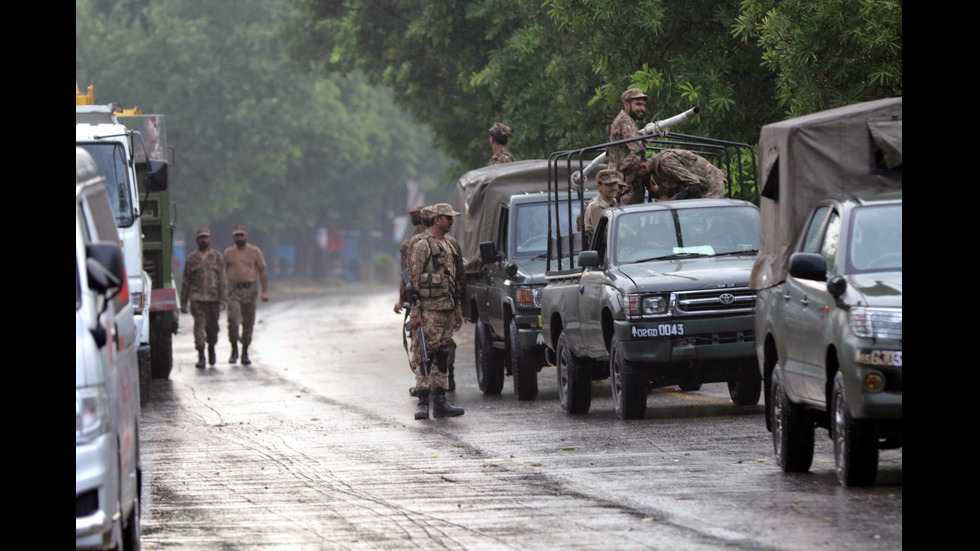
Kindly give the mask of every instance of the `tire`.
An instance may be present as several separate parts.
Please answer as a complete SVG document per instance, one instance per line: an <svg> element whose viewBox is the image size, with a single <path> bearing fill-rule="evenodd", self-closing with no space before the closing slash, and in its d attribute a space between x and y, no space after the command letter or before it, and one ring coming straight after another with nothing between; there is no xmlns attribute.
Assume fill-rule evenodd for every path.
<svg viewBox="0 0 980 551"><path fill-rule="evenodd" d="M762 391L762 382L760 378L750 379L727 382L731 399L735 405L743 406L756 405L761 397Z"/></svg>
<svg viewBox="0 0 980 551"><path fill-rule="evenodd" d="M694 392L699 391L702 387L702 383L687 382L683 382L678 385L681 390L685 392Z"/></svg>
<svg viewBox="0 0 980 551"><path fill-rule="evenodd" d="M173 314L169 312L159 312L150 314L150 321L151 373L153 379L168 379L172 369Z"/></svg>
<svg viewBox="0 0 980 551"><path fill-rule="evenodd" d="M814 452L814 425L803 408L792 403L787 394L780 367L777 362L772 374L772 392L773 404L771 418L774 453L777 463L784 472L807 472L811 466Z"/></svg>
<svg viewBox="0 0 980 551"><path fill-rule="evenodd" d="M139 498L135 498L134 501L133 509L127 519L126 525L124 526L122 536L122 546L119 548L125 551L140 551L141 547L141 529L140 525L141 519Z"/></svg>
<svg viewBox="0 0 980 551"><path fill-rule="evenodd" d="M515 394L519 401L528 401L535 400L538 394L537 366L527 350L520 344L518 326L512 319L508 325L508 344L507 351L510 362Z"/></svg>
<svg viewBox="0 0 980 551"><path fill-rule="evenodd" d="M842 374L837 372L834 381L831 410L832 418L832 431L837 478L844 487L871 486L876 478L878 461L878 440L875 428L866 422L852 418L847 404Z"/></svg>
<svg viewBox="0 0 980 551"><path fill-rule="evenodd" d="M144 347L136 353L138 358L140 405L141 407L145 406L150 400L152 373L152 350Z"/></svg>
<svg viewBox="0 0 980 551"><path fill-rule="evenodd" d="M484 395L499 395L502 391L504 380L504 356L501 350L493 348L490 328L481 321L477 321L475 331L475 362L478 385Z"/></svg>
<svg viewBox="0 0 980 551"><path fill-rule="evenodd" d="M561 409L567 414L583 414L588 412L591 406L591 374L584 362L575 356L569 348L567 335L563 331L559 337L556 350L557 361L558 389Z"/></svg>
<svg viewBox="0 0 980 551"><path fill-rule="evenodd" d="M620 342L614 340L611 349L609 364L612 393L616 414L622 419L641 419L645 417L648 391L648 377L646 372L624 358Z"/></svg>

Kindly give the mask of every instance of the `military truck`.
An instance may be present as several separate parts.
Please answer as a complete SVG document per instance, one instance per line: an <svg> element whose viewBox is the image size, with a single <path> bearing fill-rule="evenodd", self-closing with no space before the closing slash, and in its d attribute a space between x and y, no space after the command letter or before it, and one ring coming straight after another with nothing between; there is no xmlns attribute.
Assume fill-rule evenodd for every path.
<svg viewBox="0 0 980 551"><path fill-rule="evenodd" d="M760 135L760 163L763 179L760 253L753 268L751 286L757 294L756 329L759 370L765 386L766 426L772 432L774 455L783 472L808 471L813 460L815 427L826 428L834 444L836 475L843 486L872 485L877 475L878 451L902 446L902 98L888 98L824 111L764 126Z"/></svg>
<svg viewBox="0 0 980 551"><path fill-rule="evenodd" d="M644 139L647 150L688 148L726 168L729 198L650 202L606 208L591 240L577 257L549 259L541 300L542 336L557 369L561 410L570 414L587 413L591 407L592 381L610 379L615 413L625 420L645 417L649 389L677 384L685 391L696 391L706 382L726 382L735 405L756 404L761 392L754 347L754 294L748 287L749 274L758 248L758 209L752 202L729 197L755 197L754 164L740 165L755 158L749 145L685 135L666 133L605 143L577 150L557 152L551 156L550 186L556 199L572 192L595 162L587 159L613 145ZM577 229L555 218L549 238L560 244ZM561 166L574 167L568 179L561 179ZM550 215L563 210L552 200Z"/></svg>
<svg viewBox="0 0 980 551"><path fill-rule="evenodd" d="M171 206L168 193L168 164L165 129L161 115L143 116L139 109L123 110L119 104L95 105L92 87L84 94L80 94L76 85L76 146L83 148L92 156L103 178L107 196L112 207L124 252L131 300L133 305L139 338L140 390L143 404L149 399L151 378L168 378L172 364L172 336L177 330L178 297L173 284L172 266L172 233Z"/></svg>
<svg viewBox="0 0 980 551"><path fill-rule="evenodd" d="M547 363L540 335L540 292L544 285L545 258L549 255L547 178L548 164L547 160L527 160L489 166L467 172L457 181L455 202L462 218L452 229L461 246L465 270L464 318L475 324L475 343L476 369L479 388L486 395L501 394L506 376L513 376L514 393L519 400L534 400L538 393L538 373ZM562 220L577 218L582 203L565 201ZM590 197L596 195L593 190L583 196Z"/></svg>

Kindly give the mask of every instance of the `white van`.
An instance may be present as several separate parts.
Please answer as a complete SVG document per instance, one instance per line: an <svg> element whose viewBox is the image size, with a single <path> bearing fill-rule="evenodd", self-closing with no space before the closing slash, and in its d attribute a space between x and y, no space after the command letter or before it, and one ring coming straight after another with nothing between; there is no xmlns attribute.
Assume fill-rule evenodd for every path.
<svg viewBox="0 0 980 551"><path fill-rule="evenodd" d="M95 163L86 151L76 147L76 549L118 549L131 550L140 548L139 371L137 355L138 337L128 290L124 259L111 208Z"/></svg>

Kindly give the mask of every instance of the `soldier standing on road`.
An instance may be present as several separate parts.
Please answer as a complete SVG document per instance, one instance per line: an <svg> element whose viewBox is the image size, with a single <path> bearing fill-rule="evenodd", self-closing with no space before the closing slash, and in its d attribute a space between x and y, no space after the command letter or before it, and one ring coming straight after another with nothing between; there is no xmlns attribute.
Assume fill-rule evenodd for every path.
<svg viewBox="0 0 980 551"><path fill-rule="evenodd" d="M198 361L195 367L203 369L205 365L204 346L208 346L208 361L211 366L216 364L215 346L218 335L220 310L227 306L227 284L224 259L219 251L210 248L210 229L201 226L196 233L196 241L198 250L190 254L186 260L180 294L181 311L187 313L189 303L194 322L194 331L195 343L198 353Z"/></svg>
<svg viewBox="0 0 980 551"><path fill-rule="evenodd" d="M643 202L645 190L640 181L641 177L638 173L641 169L641 163L645 157L645 145L641 139L630 143L607 147L607 168L617 170L622 173L624 181L630 188L631 192L625 198L628 202L623 204L631 204ZM608 142L617 141L640 136L636 123L646 115L646 104L648 97L639 88L632 88L625 91L621 96L623 108L609 127Z"/></svg>
<svg viewBox="0 0 980 551"><path fill-rule="evenodd" d="M660 152L649 160L650 172L659 189L661 200L669 200L703 198L720 198L724 196L727 179L723 171L702 157L690 151L679 149L669 149Z"/></svg>
<svg viewBox="0 0 980 551"><path fill-rule="evenodd" d="M457 277L462 275L462 261L458 251L446 237L453 224L453 217L460 215L447 203L439 203L431 208L431 225L427 233L413 245L409 265L411 283L418 293L418 299L412 307L410 316L412 329L423 328L425 344L431 365L421 362L416 372L416 387L419 399L415 419L425 419L429 418L429 399L431 393L434 417L452 417L462 415L464 410L447 403L445 393L449 385L448 379L451 347L453 343L453 333L462 327L461 295Z"/></svg>
<svg viewBox="0 0 980 551"><path fill-rule="evenodd" d="M599 219L606 208L619 205L618 196L625 188L623 175L618 171L610 169L604 169L597 174L596 185L599 194L591 199L586 205L583 217L584 232L583 243L586 247L591 243L591 239Z"/></svg>
<svg viewBox="0 0 980 551"><path fill-rule="evenodd" d="M402 241L399 249L400 255L400 273L408 269L408 265L411 247L414 243L415 238L426 231L427 225L423 220L422 212L425 206L415 206L408 211L413 225L413 234ZM400 279L399 290L399 299L394 306L394 313L399 314L402 312L403 304L412 300L405 293L406 286L404 280Z"/></svg>
<svg viewBox="0 0 980 551"><path fill-rule="evenodd" d="M490 145L494 154L488 164L492 165L511 162L515 161L514 156L507 150L506 145L512 132L511 127L499 122L495 122L489 130L490 138Z"/></svg>
<svg viewBox="0 0 980 551"><path fill-rule="evenodd" d="M241 363L248 366L251 362L248 355L248 348L251 342L255 318L258 292L258 281L262 285L261 300L266 303L269 299L266 265L261 249L247 242L248 235L246 226L238 225L233 230L233 239L236 245L226 248L223 254L228 280L229 303L227 313L228 335L232 350L228 363L235 364L238 360L239 325L241 328Z"/></svg>

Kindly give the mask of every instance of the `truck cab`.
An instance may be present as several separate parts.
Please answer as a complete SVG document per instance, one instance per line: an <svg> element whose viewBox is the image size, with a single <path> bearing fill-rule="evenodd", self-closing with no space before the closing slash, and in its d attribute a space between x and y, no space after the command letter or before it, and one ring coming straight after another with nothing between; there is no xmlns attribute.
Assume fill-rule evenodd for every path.
<svg viewBox="0 0 980 551"><path fill-rule="evenodd" d="M463 252L465 273L464 317L475 324L475 349L478 384L483 393L489 395L500 394L507 375L513 376L514 392L519 400L534 400L538 394L537 373L548 363L544 355L545 348L540 337L540 294L544 284L545 259L552 251L548 237L547 160L528 160L489 166L466 173L458 180L456 201L462 210L462 223L453 228ZM580 211L580 203L564 201L574 221ZM596 194L592 190L584 195L590 198Z"/></svg>

